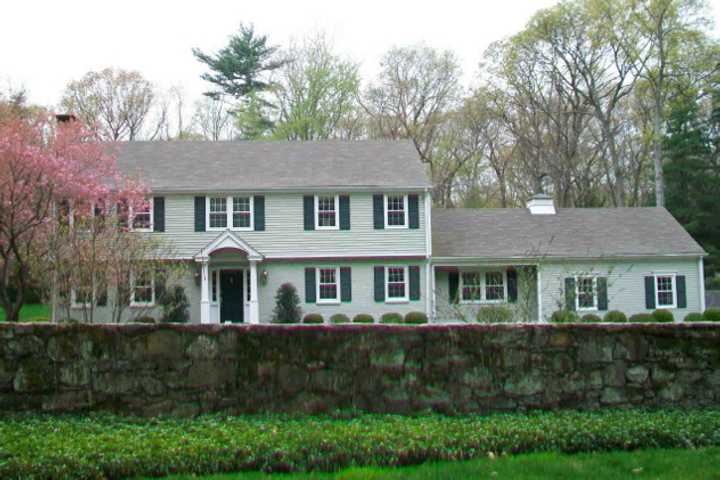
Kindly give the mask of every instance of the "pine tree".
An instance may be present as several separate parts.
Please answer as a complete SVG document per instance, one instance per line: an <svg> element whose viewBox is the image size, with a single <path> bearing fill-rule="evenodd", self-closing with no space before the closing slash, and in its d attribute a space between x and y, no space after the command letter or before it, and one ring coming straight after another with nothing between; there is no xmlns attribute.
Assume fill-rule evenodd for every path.
<svg viewBox="0 0 720 480"><path fill-rule="evenodd" d="M299 305L300 301L296 288L291 283L284 283L279 288L276 294L275 299L276 305L274 309L273 323L297 323L301 321L302 312Z"/></svg>

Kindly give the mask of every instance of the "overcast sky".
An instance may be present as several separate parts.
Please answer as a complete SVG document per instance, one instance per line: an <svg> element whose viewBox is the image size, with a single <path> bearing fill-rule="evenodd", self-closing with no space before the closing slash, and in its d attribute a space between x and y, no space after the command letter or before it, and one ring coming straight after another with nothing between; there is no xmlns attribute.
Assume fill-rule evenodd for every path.
<svg viewBox="0 0 720 480"><path fill-rule="evenodd" d="M558 2L551 0L384 0L346 1L334 0L178 0L174 1L142 0L109 1L105 0L5 0L2 10L3 19L0 31L0 81L28 89L31 102L47 105L56 105L65 84L91 70L99 70L108 66L139 70L145 77L163 87L181 85L189 101L198 98L208 85L199 78L204 67L191 56L193 46L212 52L225 45L230 34L236 31L240 22L254 22L257 31L268 35L271 43L285 46L291 40L316 31L325 31L334 43L338 52L361 63L361 72L366 79L375 75L381 54L392 46L422 43L437 48L454 50L461 61L466 83L472 82L483 51L492 42L519 31L534 12ZM714 18L720 10L720 0L711 0Z"/></svg>

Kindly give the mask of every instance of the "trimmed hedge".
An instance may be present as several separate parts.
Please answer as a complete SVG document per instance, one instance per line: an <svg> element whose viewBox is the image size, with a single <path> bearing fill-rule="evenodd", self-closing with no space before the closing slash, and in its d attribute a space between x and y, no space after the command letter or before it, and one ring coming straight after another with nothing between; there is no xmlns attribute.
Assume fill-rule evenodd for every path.
<svg viewBox="0 0 720 480"><path fill-rule="evenodd" d="M315 313L311 313L304 316L302 320L303 325L304 324L322 324L324 323L324 319L322 315L320 314Z"/></svg>
<svg viewBox="0 0 720 480"><path fill-rule="evenodd" d="M147 316L141 316L134 319L133 322L138 323L152 324L156 323L156 321L153 317L149 316L145 315Z"/></svg>
<svg viewBox="0 0 720 480"><path fill-rule="evenodd" d="M481 307L478 311L476 317L477 323L509 323L513 321L513 313L508 307L491 305Z"/></svg>
<svg viewBox="0 0 720 480"><path fill-rule="evenodd" d="M690 313L685 316L684 321L685 322L700 322L704 321L704 317L703 314L699 313Z"/></svg>
<svg viewBox="0 0 720 480"><path fill-rule="evenodd" d="M353 465L399 466L434 461L451 461L487 457L490 451L497 455L548 451L569 453L648 448L693 448L720 445L720 409L648 411L632 409L592 412L553 412L526 414L403 417L394 415L366 415L342 419L326 417L249 416L204 415L194 419L157 418L152 420L109 415L55 416L39 414L7 415L0 417L0 479L34 478L93 479L101 478L154 477L177 473L200 475L251 470L270 472L331 471Z"/></svg>
<svg viewBox="0 0 720 480"><path fill-rule="evenodd" d="M602 322L602 320L598 315L590 313L583 315L581 319L583 323L597 323Z"/></svg>
<svg viewBox="0 0 720 480"><path fill-rule="evenodd" d="M404 319L404 323L409 324L424 324L428 323L428 319L427 315L423 312L410 312L405 315Z"/></svg>
<svg viewBox="0 0 720 480"><path fill-rule="evenodd" d="M574 323L579 322L580 318L577 313L572 311L566 310L557 310L551 315L550 322L553 323Z"/></svg>
<svg viewBox="0 0 720 480"><path fill-rule="evenodd" d="M403 322L403 318L401 314L394 312L388 312L390 313L386 313L381 316L380 323L401 323Z"/></svg>
<svg viewBox="0 0 720 480"><path fill-rule="evenodd" d="M720 322L720 308L707 308L703 315L704 321L713 322Z"/></svg>
<svg viewBox="0 0 720 480"><path fill-rule="evenodd" d="M635 314L630 317L629 321L633 323L644 323L653 322L655 321L653 315L649 313L637 313L639 314Z"/></svg>
<svg viewBox="0 0 720 480"><path fill-rule="evenodd" d="M603 321L609 323L625 323L628 321L627 317L623 312L616 310L611 310L605 314Z"/></svg>
<svg viewBox="0 0 720 480"><path fill-rule="evenodd" d="M350 323L350 320L348 316L344 314L338 313L339 314L335 314L330 317L330 322L334 324L337 324Z"/></svg>
<svg viewBox="0 0 720 480"><path fill-rule="evenodd" d="M355 323L370 324L374 323L374 319L371 315L367 314L358 314L353 317L352 322Z"/></svg>
<svg viewBox="0 0 720 480"><path fill-rule="evenodd" d="M654 321L661 323L669 323L674 322L674 317L673 313L668 310L658 309L653 312L652 315Z"/></svg>

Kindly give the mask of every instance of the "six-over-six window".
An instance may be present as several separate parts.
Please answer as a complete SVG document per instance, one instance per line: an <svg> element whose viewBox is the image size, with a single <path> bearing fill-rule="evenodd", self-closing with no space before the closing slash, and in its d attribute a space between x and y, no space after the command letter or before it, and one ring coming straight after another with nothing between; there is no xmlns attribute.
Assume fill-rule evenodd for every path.
<svg viewBox="0 0 720 480"><path fill-rule="evenodd" d="M576 310L595 310L598 308L597 285L597 279L594 277L576 277Z"/></svg>
<svg viewBox="0 0 720 480"><path fill-rule="evenodd" d="M318 297L318 303L331 303L335 304L340 302L338 280L339 280L338 269L333 267L326 268L318 268L316 273Z"/></svg>
<svg viewBox="0 0 720 480"><path fill-rule="evenodd" d="M495 303L505 301L506 295L506 283L505 272L499 271L489 271L485 272L471 271L465 271L460 274L461 290L461 301L465 303Z"/></svg>
<svg viewBox="0 0 720 480"><path fill-rule="evenodd" d="M385 210L385 228L403 228L408 226L407 195L397 194L389 194L384 196Z"/></svg>
<svg viewBox="0 0 720 480"><path fill-rule="evenodd" d="M656 291L656 306L659 308L675 308L676 304L675 275L666 275L655 275Z"/></svg>
<svg viewBox="0 0 720 480"><path fill-rule="evenodd" d="M338 196L334 195L323 195L319 196L315 196L315 229L338 229L339 224L338 219L338 214L339 210L338 205Z"/></svg>
<svg viewBox="0 0 720 480"><path fill-rule="evenodd" d="M408 276L407 267L401 266L397 266L395 267L388 267L385 269L386 279L385 286L386 292L385 292L387 301L389 302L408 301Z"/></svg>

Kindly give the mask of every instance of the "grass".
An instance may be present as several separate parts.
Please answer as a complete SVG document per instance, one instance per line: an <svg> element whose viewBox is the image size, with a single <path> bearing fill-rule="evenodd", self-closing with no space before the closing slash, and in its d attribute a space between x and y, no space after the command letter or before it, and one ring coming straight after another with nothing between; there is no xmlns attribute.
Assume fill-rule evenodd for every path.
<svg viewBox="0 0 720 480"><path fill-rule="evenodd" d="M436 480L468 478L493 478L518 480L553 479L665 479L672 480L681 478L687 480L720 479L720 447L699 449L655 449L647 450L575 454L541 453L507 456L459 462L439 462L399 468L382 468L362 467L346 469L336 473L267 474L252 472L204 476L190 476L180 475L168 477L168 480L266 480L270 479L283 480L422 480L431 479Z"/></svg>
<svg viewBox="0 0 720 480"><path fill-rule="evenodd" d="M413 417L366 414L347 418L267 415L249 416L204 415L193 419L165 418L144 419L103 414L74 415L26 414L0 414L0 479L37 479L56 478L87 479L188 474L204 475L243 471L262 471L270 473L334 471L350 467L384 468L407 466L430 462L479 460L493 454L600 452L660 448L699 448L720 446L720 409L701 410L607 410L596 412L550 412L526 414L478 415L451 417L436 415ZM446 468L483 468L484 462L451 464ZM416 470L438 468L429 464Z"/></svg>
<svg viewBox="0 0 720 480"><path fill-rule="evenodd" d="M20 322L49 321L50 313L50 309L48 305L40 304L27 304L22 306L20 313ZM5 321L5 311L0 307L0 323Z"/></svg>

